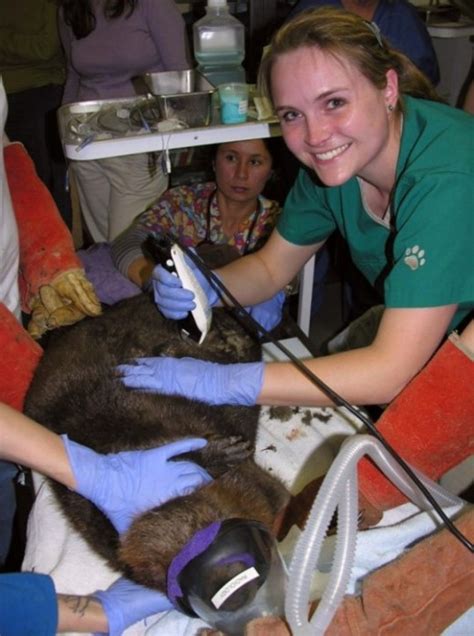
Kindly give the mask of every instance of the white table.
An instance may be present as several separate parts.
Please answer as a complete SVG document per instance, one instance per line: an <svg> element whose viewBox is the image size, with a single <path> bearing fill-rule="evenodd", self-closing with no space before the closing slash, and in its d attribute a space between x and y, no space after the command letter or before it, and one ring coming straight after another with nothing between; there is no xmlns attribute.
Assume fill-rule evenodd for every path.
<svg viewBox="0 0 474 636"><path fill-rule="evenodd" d="M154 132L132 135L116 136L112 138L93 141L79 150L79 143L69 140L66 131L67 120L65 116L67 107L62 107L60 111L59 126L65 154L67 158L80 161L136 154L146 152L160 152L174 149L208 145L233 141L280 136L280 128L277 120L261 121L250 121L242 124L224 125L212 125L207 127L178 130L172 130L168 132Z"/></svg>
<svg viewBox="0 0 474 636"><path fill-rule="evenodd" d="M99 128L105 137L108 133L110 138L97 138L81 148L79 143L83 138L71 133L70 123L76 120L87 122L103 110L112 107L118 109L122 107L129 108L146 103L147 97L143 95L138 95L134 98L86 101L63 105L58 112L58 120L60 135L66 157L73 160L82 161L149 152L160 152L169 150L221 143L238 140L265 138L282 135L277 118L265 120L250 120L241 124L223 125L219 123L219 113L215 101L212 102L211 125L197 128L175 129L164 132L142 130L138 132L110 132L106 129Z"/></svg>

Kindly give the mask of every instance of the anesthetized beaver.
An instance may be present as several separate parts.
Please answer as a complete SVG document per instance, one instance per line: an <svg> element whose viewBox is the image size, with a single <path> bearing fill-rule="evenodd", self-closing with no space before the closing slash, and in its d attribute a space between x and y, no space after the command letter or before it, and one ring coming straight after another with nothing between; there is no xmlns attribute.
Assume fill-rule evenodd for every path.
<svg viewBox="0 0 474 636"><path fill-rule="evenodd" d="M259 359L262 350L226 310L214 310L212 329L202 345L183 339L176 323L163 318L149 296L143 294L112 306L100 317L85 320L51 337L29 390L26 403L26 413L58 433L67 433L70 438L103 453L153 447L185 437L201 436L211 440L204 450L186 455L207 469L214 481L190 495L173 500L138 517L121 540L105 516L87 500L56 483L54 490L67 517L97 553L113 567L137 582L162 591L166 591L166 574L170 562L196 532L214 522L231 518L252 519L271 527L278 513L287 502L289 495L280 482L257 466L252 459L259 411L258 407L211 406L184 398L129 390L118 379L114 368L137 357L164 355L179 357L188 356L220 362L252 361Z"/></svg>

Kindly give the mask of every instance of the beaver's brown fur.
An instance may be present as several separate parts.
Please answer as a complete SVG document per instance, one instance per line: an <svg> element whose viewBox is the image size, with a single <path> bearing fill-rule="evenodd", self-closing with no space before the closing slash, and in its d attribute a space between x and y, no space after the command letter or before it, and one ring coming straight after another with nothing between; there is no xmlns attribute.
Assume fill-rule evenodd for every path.
<svg viewBox="0 0 474 636"><path fill-rule="evenodd" d="M87 319L52 338L38 367L27 397L26 413L58 433L67 433L71 439L104 453L152 447L187 436L202 436L211 441L203 451L189 455L207 469L214 481L191 495L179 498L140 516L121 540L107 519L89 501L55 483L54 490L66 515L93 548L112 566L139 583L165 591L167 569L172 559L196 531L215 521L235 517L258 520L270 527L288 498L287 490L274 478L258 467L252 459L259 409L255 407L215 407L178 397L127 390L116 377L115 367L136 357L160 355L189 356L223 362L257 360L261 349L224 310L214 310L213 327L202 346L182 338L176 323L164 319L148 296L143 294L115 305L98 318Z"/></svg>

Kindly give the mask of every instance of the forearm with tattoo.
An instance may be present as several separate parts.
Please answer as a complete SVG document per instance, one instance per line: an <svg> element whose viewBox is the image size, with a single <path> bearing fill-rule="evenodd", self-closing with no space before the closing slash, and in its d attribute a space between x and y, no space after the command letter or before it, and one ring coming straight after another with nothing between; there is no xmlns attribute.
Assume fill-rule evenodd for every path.
<svg viewBox="0 0 474 636"><path fill-rule="evenodd" d="M82 628L87 627L87 631L108 632L108 624L107 619L100 602L91 596L83 596L58 594L58 608L59 612L58 631L80 631Z"/></svg>

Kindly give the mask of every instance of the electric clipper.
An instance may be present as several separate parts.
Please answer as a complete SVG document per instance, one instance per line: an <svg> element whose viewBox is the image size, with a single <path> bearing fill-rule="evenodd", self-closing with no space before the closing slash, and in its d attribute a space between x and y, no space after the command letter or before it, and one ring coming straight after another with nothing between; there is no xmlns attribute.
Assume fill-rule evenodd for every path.
<svg viewBox="0 0 474 636"><path fill-rule="evenodd" d="M184 318L177 321L184 335L191 338L201 344L204 340L211 326L212 310L207 301L207 297L194 273L187 263L183 249L168 236L149 234L143 245L145 250L156 263L161 265L169 272L179 277L185 289L191 290L194 294L194 300L196 307Z"/></svg>

